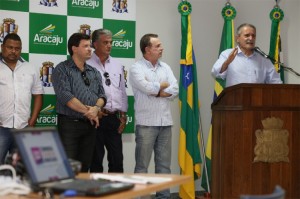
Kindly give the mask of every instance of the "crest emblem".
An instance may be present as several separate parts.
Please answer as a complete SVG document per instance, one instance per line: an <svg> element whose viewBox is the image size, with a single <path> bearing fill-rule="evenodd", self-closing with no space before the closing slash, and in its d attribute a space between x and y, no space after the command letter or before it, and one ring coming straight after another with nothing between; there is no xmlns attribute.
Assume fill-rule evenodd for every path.
<svg viewBox="0 0 300 199"><path fill-rule="evenodd" d="M40 0L40 5L42 5L50 7L58 6L57 1L58 0Z"/></svg>
<svg viewBox="0 0 300 199"><path fill-rule="evenodd" d="M91 33L91 28L90 30L91 26L86 24L82 24L81 26L80 24L80 28L79 32L83 34L89 35L90 37Z"/></svg>
<svg viewBox="0 0 300 199"><path fill-rule="evenodd" d="M128 11L127 6L128 8L127 0L113 0L112 7L112 11L115 12L120 13L124 13L124 12L128 13Z"/></svg>
<svg viewBox="0 0 300 199"><path fill-rule="evenodd" d="M53 67L54 65L55 64L49 61L45 61L47 62L43 62L43 65L41 69L40 70L40 78L44 87L52 87L52 75L54 67Z"/></svg>
<svg viewBox="0 0 300 199"><path fill-rule="evenodd" d="M18 31L18 25L15 24L15 20L11 18L5 18L4 20L3 18L3 23L0 27L0 42L2 43L3 40L6 35L10 33L17 33Z"/></svg>
<svg viewBox="0 0 300 199"><path fill-rule="evenodd" d="M289 133L286 129L282 129L283 125L283 121L279 118L271 117L272 118L267 118L261 121L265 129L261 130L256 130L255 134L256 136L256 145L254 149L255 156L254 161L255 162L260 162L258 161L265 162L273 163L276 162L289 162L288 153L289 155L288 139Z"/></svg>

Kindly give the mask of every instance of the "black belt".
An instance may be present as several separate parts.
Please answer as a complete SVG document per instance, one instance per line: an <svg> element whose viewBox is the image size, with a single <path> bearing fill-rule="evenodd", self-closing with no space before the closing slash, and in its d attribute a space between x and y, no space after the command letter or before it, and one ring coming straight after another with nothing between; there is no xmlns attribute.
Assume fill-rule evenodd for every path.
<svg viewBox="0 0 300 199"><path fill-rule="evenodd" d="M106 109L102 109L102 112L106 114L113 115L117 114L119 111L110 111Z"/></svg>
<svg viewBox="0 0 300 199"><path fill-rule="evenodd" d="M76 121L86 122L90 122L91 121L87 118L80 118L72 116L62 115L64 114L58 114L58 117L65 118L69 120Z"/></svg>

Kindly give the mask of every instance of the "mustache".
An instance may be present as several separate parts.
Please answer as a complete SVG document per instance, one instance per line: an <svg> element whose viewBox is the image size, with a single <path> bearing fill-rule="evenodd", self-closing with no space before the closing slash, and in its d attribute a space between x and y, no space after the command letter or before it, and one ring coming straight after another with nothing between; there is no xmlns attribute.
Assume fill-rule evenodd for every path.
<svg viewBox="0 0 300 199"><path fill-rule="evenodd" d="M246 40L246 44L254 44L254 42L252 41Z"/></svg>

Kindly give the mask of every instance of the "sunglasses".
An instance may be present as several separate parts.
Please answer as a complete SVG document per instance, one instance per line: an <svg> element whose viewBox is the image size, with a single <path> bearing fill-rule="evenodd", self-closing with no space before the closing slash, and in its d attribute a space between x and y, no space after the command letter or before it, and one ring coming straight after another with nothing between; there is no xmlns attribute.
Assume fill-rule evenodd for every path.
<svg viewBox="0 0 300 199"><path fill-rule="evenodd" d="M105 83L108 87L109 86L111 85L111 81L109 77L109 73L108 72L104 72L104 74L103 74L105 78Z"/></svg>
<svg viewBox="0 0 300 199"><path fill-rule="evenodd" d="M90 81L86 75L86 73L84 70L81 74L81 76L86 86L89 86L90 85Z"/></svg>

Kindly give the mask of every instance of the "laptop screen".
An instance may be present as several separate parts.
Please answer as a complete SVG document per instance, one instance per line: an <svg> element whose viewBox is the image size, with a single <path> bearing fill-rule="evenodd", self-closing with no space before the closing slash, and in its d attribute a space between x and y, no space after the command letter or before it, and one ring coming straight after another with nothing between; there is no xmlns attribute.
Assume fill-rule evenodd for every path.
<svg viewBox="0 0 300 199"><path fill-rule="evenodd" d="M33 184L37 184L54 181L70 178L74 178L74 174L71 168L70 164L66 155L58 133L55 128L27 128L19 130L14 130L13 134L21 156L22 161L26 168L31 180Z"/></svg>

